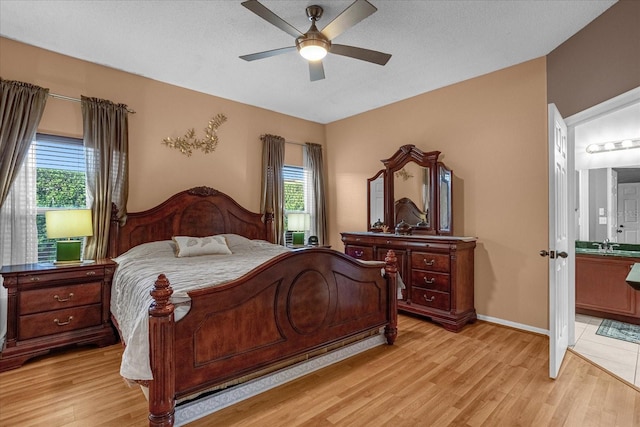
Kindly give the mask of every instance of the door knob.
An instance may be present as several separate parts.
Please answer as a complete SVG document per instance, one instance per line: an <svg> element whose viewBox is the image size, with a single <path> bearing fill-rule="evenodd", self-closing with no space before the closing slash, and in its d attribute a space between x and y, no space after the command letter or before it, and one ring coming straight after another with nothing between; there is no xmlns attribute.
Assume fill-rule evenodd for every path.
<svg viewBox="0 0 640 427"><path fill-rule="evenodd" d="M541 250L539 253L540 256L545 257L549 255L549 252L545 250Z"/></svg>
<svg viewBox="0 0 640 427"><path fill-rule="evenodd" d="M557 256L563 258L567 258L568 256L568 254L566 252L562 251L557 253Z"/></svg>

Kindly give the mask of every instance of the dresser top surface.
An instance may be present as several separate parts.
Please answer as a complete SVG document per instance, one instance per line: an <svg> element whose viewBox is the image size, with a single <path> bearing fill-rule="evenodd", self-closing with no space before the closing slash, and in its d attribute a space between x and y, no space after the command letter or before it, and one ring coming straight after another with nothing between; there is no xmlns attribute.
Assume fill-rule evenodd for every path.
<svg viewBox="0 0 640 427"><path fill-rule="evenodd" d="M344 234L353 235L389 238L407 238L418 241L422 240L427 241L439 241L446 242L450 241L461 242L474 242L478 240L477 237L464 236L455 236L433 235L399 235L392 233L370 232L342 232L341 235L346 235Z"/></svg>

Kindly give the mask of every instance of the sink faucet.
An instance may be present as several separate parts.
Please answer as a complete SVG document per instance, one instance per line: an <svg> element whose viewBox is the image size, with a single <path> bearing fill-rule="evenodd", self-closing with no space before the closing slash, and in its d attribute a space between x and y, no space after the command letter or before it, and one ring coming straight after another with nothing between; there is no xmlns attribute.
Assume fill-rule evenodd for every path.
<svg viewBox="0 0 640 427"><path fill-rule="evenodd" d="M606 253L612 252L614 250L614 246L615 247L621 246L620 245L616 243L612 243L609 238L605 238L603 242L599 244L595 244L593 245L597 245L600 250Z"/></svg>

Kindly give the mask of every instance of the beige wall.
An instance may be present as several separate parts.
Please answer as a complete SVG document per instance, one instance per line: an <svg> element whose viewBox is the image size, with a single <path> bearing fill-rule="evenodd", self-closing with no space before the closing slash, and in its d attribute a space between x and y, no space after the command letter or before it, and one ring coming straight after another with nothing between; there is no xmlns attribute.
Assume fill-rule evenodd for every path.
<svg viewBox="0 0 640 427"><path fill-rule="evenodd" d="M53 93L78 98L82 95L107 99L119 103L124 103L137 112L129 117L130 157L130 185L128 209L132 212L150 208L176 192L199 185L207 185L229 194L245 207L254 211L259 211L261 174L261 143L258 137L265 132L280 135L291 141L324 143L325 130L323 125L174 86L36 48L0 37L0 75L3 79L24 81L48 88ZM38 132L79 137L83 136L80 103L49 98ZM175 150L161 144L162 138L182 136L191 127L201 136L211 117L218 113L224 113L229 120L218 129L220 142L214 153L195 152L190 158ZM287 144L286 158L293 163L301 161L301 146Z"/></svg>
<svg viewBox="0 0 640 427"><path fill-rule="evenodd" d="M548 179L545 58L540 58L522 64L431 92L327 125L326 135L329 190L330 238L334 248L343 249L339 233L343 231L362 231L366 229L366 180L384 166L379 160L389 158L402 144L414 144L423 151L442 151L441 160L454 171L455 234L477 236L479 240L475 255L475 304L479 314L544 329L548 329L548 260L537 255L539 250L548 247Z"/></svg>

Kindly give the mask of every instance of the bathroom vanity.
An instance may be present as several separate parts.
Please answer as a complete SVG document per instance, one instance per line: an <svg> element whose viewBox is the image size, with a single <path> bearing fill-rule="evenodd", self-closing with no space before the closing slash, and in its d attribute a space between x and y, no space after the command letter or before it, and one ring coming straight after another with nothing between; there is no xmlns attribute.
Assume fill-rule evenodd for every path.
<svg viewBox="0 0 640 427"><path fill-rule="evenodd" d="M593 249L576 248L576 313L584 314L636 324L640 324L640 290L636 290L625 281L636 263L640 263L640 252L614 249L608 252L604 252Z"/></svg>

